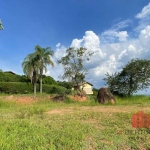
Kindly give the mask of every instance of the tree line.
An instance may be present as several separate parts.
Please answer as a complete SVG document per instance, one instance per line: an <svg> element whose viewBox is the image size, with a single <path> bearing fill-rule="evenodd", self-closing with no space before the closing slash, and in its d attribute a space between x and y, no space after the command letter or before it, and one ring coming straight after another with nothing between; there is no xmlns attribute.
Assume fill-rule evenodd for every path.
<svg viewBox="0 0 150 150"><path fill-rule="evenodd" d="M53 56L53 52L50 47L44 48L43 48L38 45L36 46L35 47L35 52L27 55L22 63L23 71L24 72L26 76L28 76L31 81L32 84L33 82L34 88L34 98L36 95L36 84L39 77L40 83L40 93L42 93L42 79L43 71L47 72L46 71L47 69L47 65L55 66L54 65L54 64L51 59L51 56Z"/></svg>
<svg viewBox="0 0 150 150"><path fill-rule="evenodd" d="M150 84L150 60L140 59L136 58L138 59L133 59L125 65L120 72L116 72L113 74L106 73L106 78L103 79L106 81L106 84L112 93L117 94L121 96L129 96L136 92L140 90L143 90L149 88Z"/></svg>
<svg viewBox="0 0 150 150"><path fill-rule="evenodd" d="M64 69L64 74L59 78L63 79L67 79L69 83L71 83L72 87L81 95L82 94L82 90L80 88L81 85L83 84L86 73L87 75L87 70L85 69L83 65L83 61L87 61L91 59L88 59L93 55L88 50L82 47L78 48L80 49L70 48L69 47L66 51L66 55L59 60L58 61L59 64L63 65ZM54 67L54 62L53 64L52 58L54 53L50 47L44 48L43 48L38 45L36 46L35 47L35 52L27 55L22 63L23 71L28 78L29 78L31 82L34 86L34 98L36 95L36 84L39 78L40 82L40 93L42 93L42 84L43 72L46 72L47 70L47 66L50 65L53 67ZM66 82L61 82L59 83L63 84ZM66 85L69 86L71 85Z"/></svg>
<svg viewBox="0 0 150 150"><path fill-rule="evenodd" d="M113 74L106 73L106 77L102 80L105 80L108 87L112 93L116 93L116 94L124 96L131 95L136 92L140 90L147 89L150 85L150 60L140 59L136 58L138 59L132 59L125 67L124 66L120 72L116 72ZM89 61L90 60L93 53L92 53L85 48L81 47L77 49L71 47L66 50L66 55L59 60L58 59L58 63L62 65L64 68L64 72L62 76L61 75L61 79L66 79L70 82L67 83L63 82L64 83L59 82L59 84L64 84L64 85L69 87L71 85L76 90L79 95L82 95L83 89L80 89L80 86L84 87L83 86L88 70L83 65L85 61ZM38 45L35 48L35 52L27 55L22 63L23 71L25 75L18 79L27 81L30 79L31 82L34 86L34 98L36 94L36 83L39 82L40 84L40 93L42 93L42 85L43 81L42 80L44 76L42 72L47 71L47 66L50 65L54 68L54 62L53 64L52 58L54 54L53 50L49 47L43 48ZM4 30L1 20L0 21L0 30ZM48 79L45 79L45 82L48 82ZM29 79L25 78L28 77Z"/></svg>
<svg viewBox="0 0 150 150"><path fill-rule="evenodd" d="M8 94L28 94L33 93L33 85L28 77L24 75L19 75L14 73L10 71L5 72L0 69L0 92ZM42 81L43 85L42 88L44 93L53 94L66 95L64 94L71 93L72 84L70 82L62 81L55 81L51 76L47 76L43 75L43 77ZM36 87L37 91L40 91L40 85L39 87L40 82L38 78Z"/></svg>

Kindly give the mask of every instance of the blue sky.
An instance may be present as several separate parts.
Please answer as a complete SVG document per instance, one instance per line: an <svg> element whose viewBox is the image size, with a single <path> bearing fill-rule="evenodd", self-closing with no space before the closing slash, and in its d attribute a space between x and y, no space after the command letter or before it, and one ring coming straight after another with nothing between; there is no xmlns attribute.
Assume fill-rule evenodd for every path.
<svg viewBox="0 0 150 150"><path fill-rule="evenodd" d="M4 71L10 70L18 74L23 74L21 63L27 54L34 52L34 48L37 44L43 47L51 46L55 53L53 60L56 63L54 68L49 67L46 74L51 76L56 80L59 75L63 73L63 68L57 65L56 61L65 55L65 51L68 47L73 46L77 48L83 46L95 53L91 61L84 65L89 69L89 73L86 78L86 80L92 83L97 88L99 88L105 84L103 80L106 72L113 73L120 70L125 64L133 58L150 59L150 6L149 0L62 0L25 0L12 0L14 1L5 0L0 3L0 18L2 21L4 29L0 31L0 68ZM150 94L150 89L146 93Z"/></svg>

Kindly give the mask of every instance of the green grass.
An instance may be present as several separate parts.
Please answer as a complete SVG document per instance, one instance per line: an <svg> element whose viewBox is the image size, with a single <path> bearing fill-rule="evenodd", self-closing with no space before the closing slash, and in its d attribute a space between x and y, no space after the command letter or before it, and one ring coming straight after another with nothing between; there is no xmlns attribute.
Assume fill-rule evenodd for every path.
<svg viewBox="0 0 150 150"><path fill-rule="evenodd" d="M150 113L150 109L145 109L150 107L150 97L141 96L137 96L126 98L121 98L117 97L117 103L113 105L112 104L102 105L95 103L94 99L90 98L85 102L75 102L68 98L63 102L54 102L49 99L46 94L38 94L39 101L32 104L22 104L11 101L4 100L0 97L0 149L3 150L118 150L123 150L130 149L139 150L143 149L148 150L150 149L150 129L138 129L132 128L131 120L132 114L142 109L148 113ZM52 112L53 110L60 113L45 113L48 112ZM17 95L13 97L17 97Z"/></svg>

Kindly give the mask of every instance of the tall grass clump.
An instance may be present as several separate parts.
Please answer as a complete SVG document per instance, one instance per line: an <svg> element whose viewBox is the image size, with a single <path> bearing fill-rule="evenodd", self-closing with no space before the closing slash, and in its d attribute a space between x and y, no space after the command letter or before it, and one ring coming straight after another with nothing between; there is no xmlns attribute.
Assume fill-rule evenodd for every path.
<svg viewBox="0 0 150 150"><path fill-rule="evenodd" d="M138 106L142 105L141 106L149 104L150 100L150 96L138 95L133 95L135 96L121 97L116 96L117 102L116 100L117 104L118 105L140 105Z"/></svg>

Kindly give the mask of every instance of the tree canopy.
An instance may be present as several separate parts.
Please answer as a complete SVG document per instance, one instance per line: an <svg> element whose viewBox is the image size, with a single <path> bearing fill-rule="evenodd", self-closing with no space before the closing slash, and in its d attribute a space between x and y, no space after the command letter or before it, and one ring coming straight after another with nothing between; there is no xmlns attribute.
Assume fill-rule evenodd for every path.
<svg viewBox="0 0 150 150"><path fill-rule="evenodd" d="M29 82L29 79L28 81L27 77L16 74L12 74L11 72L4 72L0 71L0 82Z"/></svg>
<svg viewBox="0 0 150 150"><path fill-rule="evenodd" d="M140 90L142 90L148 88L150 85L150 60L138 59L133 59L124 67L123 67L122 71L117 73L111 74L113 75L106 74L107 77L103 79L106 81L106 82L109 88L112 92L115 92L122 95L131 95L136 92Z"/></svg>
<svg viewBox="0 0 150 150"><path fill-rule="evenodd" d="M42 83L43 71L47 72L46 71L47 69L47 65L52 64L50 65L54 66L54 64L51 59L50 56L53 56L53 52L50 48L50 47L45 48L41 48L38 44L36 47L35 45L35 52L27 55L23 62L22 63L23 70L26 76L27 75L29 77L34 86L34 98L36 94L36 84L38 80L39 77L40 81L40 91L42 94Z"/></svg>
<svg viewBox="0 0 150 150"><path fill-rule="evenodd" d="M61 81L57 81L57 85L65 87L67 89L72 89L73 85L72 86L72 82Z"/></svg>
<svg viewBox="0 0 150 150"><path fill-rule="evenodd" d="M65 56L60 59L62 60L58 60L58 63L62 64L64 68L64 74L60 77L63 79L68 79L68 81L72 82L74 89L78 91L80 93L81 93L80 86L81 85L83 84L85 77L86 73L87 75L88 70L84 67L83 62L88 61L89 61L91 56L92 56L93 53L92 53L85 48L81 47L77 49L76 49L72 47L71 47L66 50L66 54Z"/></svg>
<svg viewBox="0 0 150 150"><path fill-rule="evenodd" d="M54 67L54 64L52 60L51 59L51 58L53 55L54 54L50 47L43 48L38 45L36 46L35 47L35 54L34 52L35 57L38 62L38 70L40 82L40 91L42 94L42 77L44 70L46 73L47 69L47 65L52 65L50 66Z"/></svg>
<svg viewBox="0 0 150 150"><path fill-rule="evenodd" d="M42 79L43 77L42 83L44 84L57 85L57 83L51 76L47 76L43 75Z"/></svg>
<svg viewBox="0 0 150 150"><path fill-rule="evenodd" d="M39 63L37 59L34 54L34 53L30 54L27 55L22 63L23 71L25 74L26 75L29 77L34 86L34 99L36 95L36 84L38 77L38 70L39 64L37 63Z"/></svg>

